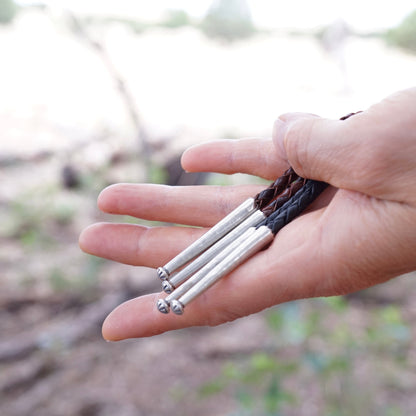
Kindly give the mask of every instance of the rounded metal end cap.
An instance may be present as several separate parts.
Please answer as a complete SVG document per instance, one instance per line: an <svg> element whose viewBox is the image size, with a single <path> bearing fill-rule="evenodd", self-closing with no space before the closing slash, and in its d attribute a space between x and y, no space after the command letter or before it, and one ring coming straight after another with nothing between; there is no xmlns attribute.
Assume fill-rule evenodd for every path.
<svg viewBox="0 0 416 416"><path fill-rule="evenodd" d="M165 293L170 294L175 288L169 281L165 280L162 284L162 289L163 289Z"/></svg>
<svg viewBox="0 0 416 416"><path fill-rule="evenodd" d="M169 275L169 274L165 268L163 267L159 267L157 270L157 272L159 279L163 281L164 280L168 279Z"/></svg>
<svg viewBox="0 0 416 416"><path fill-rule="evenodd" d="M184 307L182 303L181 302L177 300L173 300L171 303L171 307L173 312L177 315L182 315L184 311Z"/></svg>
<svg viewBox="0 0 416 416"><path fill-rule="evenodd" d="M169 304L163 299L159 299L157 302L157 307L160 312L165 314L169 313Z"/></svg>

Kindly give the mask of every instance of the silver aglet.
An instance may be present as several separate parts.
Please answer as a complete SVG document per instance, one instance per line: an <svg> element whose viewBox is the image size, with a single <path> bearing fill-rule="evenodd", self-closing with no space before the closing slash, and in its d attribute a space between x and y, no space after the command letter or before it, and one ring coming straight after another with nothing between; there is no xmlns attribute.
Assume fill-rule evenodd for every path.
<svg viewBox="0 0 416 416"><path fill-rule="evenodd" d="M243 221L253 212L256 210L254 202L254 198L249 198L209 230L201 237L162 267L158 269L158 274L160 279L165 280L176 270L184 265L204 251Z"/></svg>
<svg viewBox="0 0 416 416"><path fill-rule="evenodd" d="M174 313L179 315L183 313L183 309L193 300L214 284L221 278L230 272L273 240L273 234L269 228L265 226L261 226L252 234L237 248L227 256L218 264L201 280L193 286L183 295L178 299L171 302L171 308Z"/></svg>
<svg viewBox="0 0 416 416"><path fill-rule="evenodd" d="M162 288L165 293L169 294L173 292L175 288L168 280L164 280L162 284Z"/></svg>
<svg viewBox="0 0 416 416"><path fill-rule="evenodd" d="M162 285L163 290L167 293L171 293L173 288L176 288L183 282L222 252L251 227L254 227L261 223L266 217L262 211L258 210L253 213L241 223L199 256L192 262L179 272L171 276L170 279L164 281Z"/></svg>
<svg viewBox="0 0 416 416"><path fill-rule="evenodd" d="M159 267L157 270L157 272L159 279L163 281L167 279L168 279L169 275L167 271L164 267Z"/></svg>
<svg viewBox="0 0 416 416"><path fill-rule="evenodd" d="M169 312L169 304L163 299L159 299L157 302L157 307L160 312L166 314Z"/></svg>
<svg viewBox="0 0 416 416"><path fill-rule="evenodd" d="M173 301L177 300L189 290L197 283L200 281L223 260L230 254L232 253L243 244L245 240L255 233L256 229L253 227L251 227L243 234L222 251L214 258L195 274L184 283L176 289L164 299L164 305L161 304L162 310L159 309L159 302L158 305L158 309L164 314L165 304L170 305L171 303L173 306Z"/></svg>
<svg viewBox="0 0 416 416"><path fill-rule="evenodd" d="M172 311L177 315L182 315L184 311L184 305L179 302L178 300L174 300L172 303Z"/></svg>

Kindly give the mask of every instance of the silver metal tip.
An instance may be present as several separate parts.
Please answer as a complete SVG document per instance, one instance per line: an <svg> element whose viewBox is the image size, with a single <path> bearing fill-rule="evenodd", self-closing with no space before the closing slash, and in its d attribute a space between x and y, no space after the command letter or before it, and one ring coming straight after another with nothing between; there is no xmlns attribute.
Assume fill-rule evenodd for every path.
<svg viewBox="0 0 416 416"><path fill-rule="evenodd" d="M158 278L159 276L160 280L164 280L168 279L169 275L169 274L165 268L163 267L159 267L157 270Z"/></svg>
<svg viewBox="0 0 416 416"><path fill-rule="evenodd" d="M163 299L159 299L157 302L157 307L160 312L165 314L169 313L169 304Z"/></svg>
<svg viewBox="0 0 416 416"><path fill-rule="evenodd" d="M184 311L184 307L182 303L181 302L177 300L173 300L171 303L171 307L173 312L177 315L182 315Z"/></svg>
<svg viewBox="0 0 416 416"><path fill-rule="evenodd" d="M170 294L175 288L169 281L165 280L162 284L162 289L163 289L165 293Z"/></svg>

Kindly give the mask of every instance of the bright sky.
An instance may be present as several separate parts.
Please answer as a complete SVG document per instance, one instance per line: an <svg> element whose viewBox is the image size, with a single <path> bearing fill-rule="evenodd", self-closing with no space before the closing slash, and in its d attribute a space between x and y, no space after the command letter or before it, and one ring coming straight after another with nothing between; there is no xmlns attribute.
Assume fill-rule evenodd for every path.
<svg viewBox="0 0 416 416"><path fill-rule="evenodd" d="M248 0L255 20L259 26L276 27L286 27L309 28L329 23L337 18L342 17L354 28L358 30L367 31L394 26L398 23L409 13L416 8L416 0L397 0L393 1L367 0L267 0ZM44 0L44 2L53 5L66 7L78 12L112 13L152 19L158 17L165 9L184 9L190 14L196 16L202 16L213 0L120 0L116 2L112 0ZM17 0L21 3L28 3L35 2L34 0Z"/></svg>

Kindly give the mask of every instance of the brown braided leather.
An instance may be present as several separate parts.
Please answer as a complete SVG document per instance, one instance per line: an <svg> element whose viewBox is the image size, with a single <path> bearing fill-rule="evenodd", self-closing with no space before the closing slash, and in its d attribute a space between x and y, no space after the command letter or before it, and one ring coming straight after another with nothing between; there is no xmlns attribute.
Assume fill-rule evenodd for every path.
<svg viewBox="0 0 416 416"><path fill-rule="evenodd" d="M305 184L301 188L298 192L279 209L277 210L266 219L258 226L265 225L270 228L274 235L275 234L286 225L299 215L303 210L307 208L309 204L315 200L328 185L323 182L312 180L306 180Z"/></svg>
<svg viewBox="0 0 416 416"><path fill-rule="evenodd" d="M286 203L296 192L302 188L306 181L307 180L303 178L299 177L289 185L284 191L273 200L264 208L262 210L265 215L268 216L270 215Z"/></svg>
<svg viewBox="0 0 416 416"><path fill-rule="evenodd" d="M254 203L257 209L263 210L272 200L277 198L289 185L299 177L294 171L291 167L283 173L283 175L278 178L267 188L256 195Z"/></svg>

